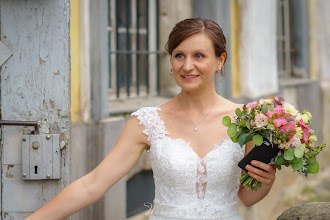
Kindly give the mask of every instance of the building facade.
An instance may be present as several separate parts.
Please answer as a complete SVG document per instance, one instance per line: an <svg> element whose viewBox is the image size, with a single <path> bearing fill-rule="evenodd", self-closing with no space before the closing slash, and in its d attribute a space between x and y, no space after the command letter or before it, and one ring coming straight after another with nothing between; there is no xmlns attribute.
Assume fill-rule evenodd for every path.
<svg viewBox="0 0 330 220"><path fill-rule="evenodd" d="M0 40L6 48L0 44L1 104L1 119L17 118L39 121L39 125L47 125L49 131L41 130L42 134L61 133L62 176L60 180L36 180L32 182L22 180L22 162L20 148L22 135L27 133L26 129L2 127L1 138L2 153L1 160L1 211L3 219L21 218L36 210L68 184L94 169L113 148L122 129L133 111L145 106L156 106L170 99L180 91L171 74L170 60L164 48L171 29L177 22L190 17L200 17L214 20L223 28L227 41L228 58L225 67L225 77L216 76L216 89L219 94L238 103L244 103L264 97L281 95L300 110L308 109L313 115L312 127L317 133L320 141L329 144L330 119L327 113L330 106L330 53L329 0L272 0L268 1L254 0L100 0L38 0L20 1L0 0ZM154 194L154 188L151 169L147 155L143 154L137 165L99 201L75 214L71 219L85 220L90 219L147 219ZM239 211L243 219L274 219L286 209L292 205L306 185L318 186L313 177L307 180L285 169L277 173L277 179L270 194L255 206L247 208L240 204ZM327 160L330 154L327 148L320 159L321 172L318 176L321 181L329 175ZM32 57L23 62L19 50ZM31 87L24 87L20 77L32 83ZM313 201L299 199L300 202ZM324 201L322 196L318 201Z"/></svg>

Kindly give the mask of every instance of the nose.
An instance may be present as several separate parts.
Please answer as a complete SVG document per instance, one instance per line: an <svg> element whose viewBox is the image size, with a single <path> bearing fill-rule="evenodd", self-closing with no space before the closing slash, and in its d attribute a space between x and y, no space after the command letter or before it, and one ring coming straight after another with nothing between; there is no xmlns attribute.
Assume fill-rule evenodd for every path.
<svg viewBox="0 0 330 220"><path fill-rule="evenodd" d="M193 61L190 57L187 57L184 62L183 70L186 72L188 72L192 71L195 67Z"/></svg>

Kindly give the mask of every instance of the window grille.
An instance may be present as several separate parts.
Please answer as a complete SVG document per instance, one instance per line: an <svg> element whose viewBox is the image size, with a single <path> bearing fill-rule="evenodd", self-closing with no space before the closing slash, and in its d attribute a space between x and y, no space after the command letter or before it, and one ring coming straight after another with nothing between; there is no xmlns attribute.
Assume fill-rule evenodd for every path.
<svg viewBox="0 0 330 220"><path fill-rule="evenodd" d="M158 0L109 0L108 5L108 13L109 61L109 95L110 99L149 95L150 94L157 94L158 88L158 55L163 52L158 51Z"/></svg>
<svg viewBox="0 0 330 220"><path fill-rule="evenodd" d="M277 0L278 6L278 58L279 76L285 78L290 77L291 75L292 70L291 57L291 53L294 51L291 49L290 30L290 21L289 0L279 0L278 2Z"/></svg>

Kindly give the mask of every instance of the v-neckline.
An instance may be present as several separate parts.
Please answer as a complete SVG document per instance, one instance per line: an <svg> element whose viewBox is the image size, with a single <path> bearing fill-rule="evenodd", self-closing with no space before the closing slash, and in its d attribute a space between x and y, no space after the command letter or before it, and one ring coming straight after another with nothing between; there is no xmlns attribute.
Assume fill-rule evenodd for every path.
<svg viewBox="0 0 330 220"><path fill-rule="evenodd" d="M163 121L159 114L157 110L160 110L161 112L161 108L157 107L156 112L157 115L159 119L162 123L164 127L165 133L165 137L173 141L181 141L192 151L194 155L198 157L198 159L202 159L200 160L206 159L206 157L219 147L222 143L226 141L230 141L232 139L221 139L211 146L213 146L213 148L211 150L206 153L203 157L199 156L196 152L192 147L190 143L182 138L173 138L167 135L170 134L167 130L165 124L166 124L164 120Z"/></svg>

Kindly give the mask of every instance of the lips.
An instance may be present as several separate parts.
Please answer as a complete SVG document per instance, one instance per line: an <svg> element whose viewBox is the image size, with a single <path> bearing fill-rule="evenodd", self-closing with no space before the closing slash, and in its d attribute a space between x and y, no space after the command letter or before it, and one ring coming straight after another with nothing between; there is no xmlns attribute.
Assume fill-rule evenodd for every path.
<svg viewBox="0 0 330 220"><path fill-rule="evenodd" d="M183 78L189 79L198 77L198 75L182 75Z"/></svg>

